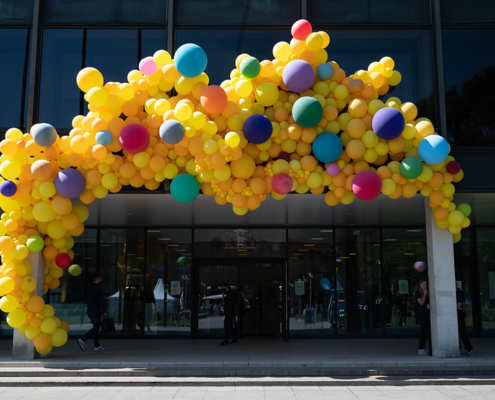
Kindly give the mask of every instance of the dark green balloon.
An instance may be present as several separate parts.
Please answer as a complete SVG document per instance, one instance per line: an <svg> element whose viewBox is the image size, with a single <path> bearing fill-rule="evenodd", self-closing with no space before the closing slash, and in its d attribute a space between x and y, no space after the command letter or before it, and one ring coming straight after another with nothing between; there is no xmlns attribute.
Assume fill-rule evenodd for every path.
<svg viewBox="0 0 495 400"><path fill-rule="evenodd" d="M257 77L259 75L261 68L259 61L256 58L252 57L246 57L241 61L240 66L240 70L243 76L249 79L253 79Z"/></svg>
<svg viewBox="0 0 495 400"><path fill-rule="evenodd" d="M403 159L401 163L400 168L401 173L405 178L410 179L416 179L422 174L423 170L423 163L419 158L415 157L408 157Z"/></svg>
<svg viewBox="0 0 495 400"><path fill-rule="evenodd" d="M292 114L294 119L297 124L304 128L311 128L316 126L321 120L323 116L323 109L320 103L317 99L308 96L300 98L295 102L292 110Z"/></svg>
<svg viewBox="0 0 495 400"><path fill-rule="evenodd" d="M187 257L183 256L182 256L177 259L177 264L181 266L184 266L188 264L188 260Z"/></svg>

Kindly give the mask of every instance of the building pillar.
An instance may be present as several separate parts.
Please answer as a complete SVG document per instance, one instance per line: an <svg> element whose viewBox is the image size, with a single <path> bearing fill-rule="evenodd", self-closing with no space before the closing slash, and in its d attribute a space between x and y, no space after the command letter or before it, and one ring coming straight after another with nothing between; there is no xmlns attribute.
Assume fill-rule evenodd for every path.
<svg viewBox="0 0 495 400"><path fill-rule="evenodd" d="M29 339L23 334L14 329L13 339L12 356L13 359L24 360L32 360L40 357L39 353L34 348L33 340ZM38 252L34 253L30 252L27 259L32 265L32 271L30 275L36 280L37 284L33 295L43 296L44 287L45 265L44 256L43 258L42 252Z"/></svg>
<svg viewBox="0 0 495 400"><path fill-rule="evenodd" d="M449 231L438 227L433 216L433 211L429 205L429 198L425 198L425 202L428 266L428 275L429 281L428 288L430 299L431 331L431 337L432 355L439 358L451 358L460 356L457 317L454 253L452 235Z"/></svg>

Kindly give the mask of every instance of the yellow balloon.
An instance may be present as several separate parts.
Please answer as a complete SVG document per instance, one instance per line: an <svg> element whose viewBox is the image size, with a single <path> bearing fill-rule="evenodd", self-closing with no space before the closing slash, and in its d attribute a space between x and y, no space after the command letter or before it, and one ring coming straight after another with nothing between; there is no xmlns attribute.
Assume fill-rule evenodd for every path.
<svg viewBox="0 0 495 400"><path fill-rule="evenodd" d="M93 87L88 91L87 96L86 94L89 104L95 107L101 107L105 105L108 99L108 95L106 91L104 89L97 87Z"/></svg>
<svg viewBox="0 0 495 400"><path fill-rule="evenodd" d="M83 223L87 220L89 216L89 212L86 206L82 204L78 204L73 206L72 211L74 213L79 217L81 223Z"/></svg>
<svg viewBox="0 0 495 400"><path fill-rule="evenodd" d="M150 160L150 155L146 152L140 152L136 154L135 154L133 158L133 163L139 168L144 168L149 164Z"/></svg>
<svg viewBox="0 0 495 400"><path fill-rule="evenodd" d="M163 172L165 176L168 179L172 179L176 177L179 171L177 166L171 163L170 163L168 164L167 164Z"/></svg>
<svg viewBox="0 0 495 400"><path fill-rule="evenodd" d="M289 43L281 41L276 44L273 48L273 54L276 59L280 61L285 62L289 60L289 58L292 54L292 52Z"/></svg>
<svg viewBox="0 0 495 400"><path fill-rule="evenodd" d="M67 233L67 229L63 227L62 221L57 219L49 223L47 229L48 235L53 239L62 239Z"/></svg>
<svg viewBox="0 0 495 400"><path fill-rule="evenodd" d="M217 152L218 148L218 146L216 142L214 140L210 139L211 140L208 140L204 143L203 148L204 152L209 155L212 155Z"/></svg>
<svg viewBox="0 0 495 400"><path fill-rule="evenodd" d="M175 115L179 121L184 121L188 120L191 116L193 111L189 105L189 104L185 102L179 101L174 110Z"/></svg>
<svg viewBox="0 0 495 400"><path fill-rule="evenodd" d="M36 351L40 354L45 355L51 352L53 348L53 345L50 344L49 346L43 349L36 348Z"/></svg>
<svg viewBox="0 0 495 400"><path fill-rule="evenodd" d="M6 319L9 326L13 328L18 328L25 324L26 319L26 315L25 315L24 311L20 310L21 309L16 309L8 314Z"/></svg>
<svg viewBox="0 0 495 400"><path fill-rule="evenodd" d="M11 180L18 178L21 172L21 167L17 162L8 160L6 160L1 163L0 170L0 174L5 178Z"/></svg>
<svg viewBox="0 0 495 400"><path fill-rule="evenodd" d="M226 144L232 148L236 147L239 145L240 141L240 137L237 133L232 131L226 134L225 139Z"/></svg>
<svg viewBox="0 0 495 400"><path fill-rule="evenodd" d="M68 336L67 332L64 329L58 328L50 335L51 337L51 344L55 347L60 347L64 345L67 342Z"/></svg>
<svg viewBox="0 0 495 400"><path fill-rule="evenodd" d="M20 284L20 288L23 292L30 293L34 291L36 287L36 281L33 277L29 276L24 276L26 277L23 277L21 282Z"/></svg>
<svg viewBox="0 0 495 400"><path fill-rule="evenodd" d="M313 32L307 37L305 42L307 49L314 52L322 48L323 44L323 37L317 32Z"/></svg>
<svg viewBox="0 0 495 400"><path fill-rule="evenodd" d="M14 280L12 278L8 277L2 277L4 278L0 278L0 293L8 294L9 293L13 290L14 290L15 284Z"/></svg>
<svg viewBox="0 0 495 400"><path fill-rule="evenodd" d="M39 327L35 327L29 326L26 329L25 334L27 338L33 340L41 331Z"/></svg>
<svg viewBox="0 0 495 400"><path fill-rule="evenodd" d="M223 182L229 179L231 175L231 169L228 167L230 166L225 165L225 166L219 169L216 169L214 172L214 177L218 180Z"/></svg>
<svg viewBox="0 0 495 400"><path fill-rule="evenodd" d="M265 107L269 107L275 104L279 97L279 93L277 87L273 83L267 82L262 82L255 90L255 95L256 101L260 104Z"/></svg>
<svg viewBox="0 0 495 400"><path fill-rule="evenodd" d="M354 201L355 197L354 193L352 191L348 190L342 198L340 198L340 202L343 204L348 205L352 203Z"/></svg>
<svg viewBox="0 0 495 400"><path fill-rule="evenodd" d="M235 214L240 216L244 215L248 212L248 208L249 207L245 206L241 208L233 207L233 210Z"/></svg>
<svg viewBox="0 0 495 400"><path fill-rule="evenodd" d="M386 179L382 181L382 193L385 195L390 195L395 192L396 188L396 183L391 179Z"/></svg>
<svg viewBox="0 0 495 400"><path fill-rule="evenodd" d="M114 188L119 184L117 176L113 173L106 173L108 174L104 174L101 181L102 186L106 188L107 189L112 189Z"/></svg>
<svg viewBox="0 0 495 400"><path fill-rule="evenodd" d="M272 166L273 173L276 175L282 173L288 173L290 168L289 164L286 160L280 159L279 159L275 161Z"/></svg>
<svg viewBox="0 0 495 400"><path fill-rule="evenodd" d="M50 197L54 196L56 192L56 188L53 182L51 182L47 181L42 183L39 189L42 196L46 197Z"/></svg>
<svg viewBox="0 0 495 400"><path fill-rule="evenodd" d="M73 265L72 265L68 268L69 274L73 276L77 276L81 275L82 271L82 269L80 265L75 264Z"/></svg>
<svg viewBox="0 0 495 400"><path fill-rule="evenodd" d="M102 87L104 82L102 74L96 69L91 67L88 67L81 70L78 74L76 78L78 87L84 92L88 92L91 88L96 87Z"/></svg>
<svg viewBox="0 0 495 400"><path fill-rule="evenodd" d="M50 318L44 318L40 326L41 332L51 335L50 334L54 333L57 329L57 325L55 320L54 319L49 317Z"/></svg>
<svg viewBox="0 0 495 400"><path fill-rule="evenodd" d="M28 256L29 252L29 251L25 245L17 245L13 250L13 255L16 260L22 260L26 258Z"/></svg>
<svg viewBox="0 0 495 400"><path fill-rule="evenodd" d="M449 224L455 226L460 226L463 222L465 218L463 213L459 211L455 210L450 213L448 219Z"/></svg>
<svg viewBox="0 0 495 400"><path fill-rule="evenodd" d="M317 172L312 172L309 176L307 181L307 185L312 189L315 189L321 186L323 181L321 174Z"/></svg>
<svg viewBox="0 0 495 400"><path fill-rule="evenodd" d="M10 295L6 295L0 299L0 308L3 312L8 313L12 312L13 311L18 307L19 303L16 298L15 296Z"/></svg>
<svg viewBox="0 0 495 400"><path fill-rule="evenodd" d="M42 222L47 222L53 220L54 216L54 213L52 208L50 204L46 202L41 202L37 204L36 204L33 209L33 215L36 220Z"/></svg>

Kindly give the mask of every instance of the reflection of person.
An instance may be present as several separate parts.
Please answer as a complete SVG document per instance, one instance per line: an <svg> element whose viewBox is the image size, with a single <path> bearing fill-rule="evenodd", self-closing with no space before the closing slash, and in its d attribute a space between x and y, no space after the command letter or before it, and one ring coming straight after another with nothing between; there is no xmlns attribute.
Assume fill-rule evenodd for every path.
<svg viewBox="0 0 495 400"><path fill-rule="evenodd" d="M222 301L224 312L224 320L225 340L219 345L226 346L232 344L237 344L237 341L234 326L235 309L235 305L236 301L234 292L230 288L230 286L226 283L222 283Z"/></svg>
<svg viewBox="0 0 495 400"><path fill-rule="evenodd" d="M153 303L156 307L156 301L153 290L152 285L152 281L153 277L148 275L146 286L145 285L144 297L145 307L145 325L148 331L151 331L151 322L153 315Z"/></svg>
<svg viewBox="0 0 495 400"><path fill-rule="evenodd" d="M105 349L100 344L98 338L98 333L101 323L101 314L108 316L105 306L101 284L103 278L98 274L93 275L93 276L93 283L89 285L87 293L87 313L93 324L93 328L86 333L83 337L78 339L78 343L83 352L85 349L85 341L89 339L92 335L94 338L95 351L101 351Z"/></svg>
<svg viewBox="0 0 495 400"><path fill-rule="evenodd" d="M473 355L473 347L470 341L466 331L465 317L463 308L463 304L464 300L460 289L457 289L456 293L457 309L458 326L459 336L461 338L468 355Z"/></svg>
<svg viewBox="0 0 495 400"><path fill-rule="evenodd" d="M419 323L421 330L419 341L419 347L418 354L423 355L428 355L428 351L426 348L426 342L429 330L430 322L429 301L429 297L427 287L427 282L424 280L420 280L418 288L414 296L417 321Z"/></svg>
<svg viewBox="0 0 495 400"><path fill-rule="evenodd" d="M395 297L394 302L397 312L397 325L400 326L404 325L403 319L403 315L404 301L402 294L398 291L397 290Z"/></svg>

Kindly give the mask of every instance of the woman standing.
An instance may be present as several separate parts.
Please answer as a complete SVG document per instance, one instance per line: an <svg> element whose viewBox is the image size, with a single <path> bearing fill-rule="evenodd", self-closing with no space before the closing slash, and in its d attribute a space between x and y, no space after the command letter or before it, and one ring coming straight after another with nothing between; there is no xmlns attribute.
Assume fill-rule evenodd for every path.
<svg viewBox="0 0 495 400"><path fill-rule="evenodd" d="M429 299L427 287L427 282L424 280L420 280L418 288L414 296L415 307L417 320L420 326L421 332L419 340L419 346L418 355L428 355L428 351L426 348L426 341L428 334L430 323Z"/></svg>

